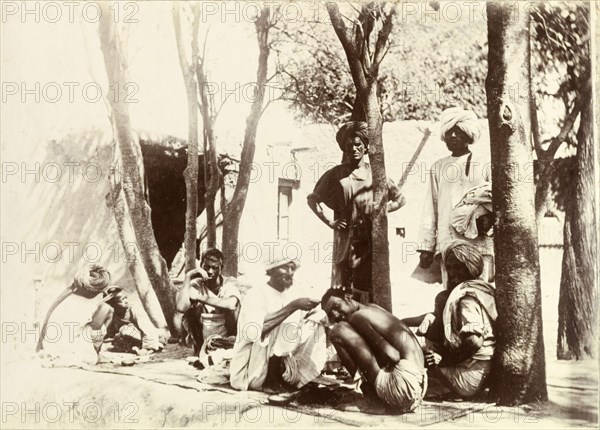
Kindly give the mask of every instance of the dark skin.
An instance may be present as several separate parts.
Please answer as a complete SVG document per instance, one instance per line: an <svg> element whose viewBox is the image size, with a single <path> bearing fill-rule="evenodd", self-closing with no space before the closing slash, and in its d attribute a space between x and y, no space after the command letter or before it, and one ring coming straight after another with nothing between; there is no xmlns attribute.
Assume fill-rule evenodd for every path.
<svg viewBox="0 0 600 430"><path fill-rule="evenodd" d="M433 367L438 366L443 367L457 364L473 356L481 347L483 343L483 339L481 335L474 333L461 333L461 344L456 348L448 348L442 351L442 355L432 351L425 352L425 361L427 367ZM448 289L451 291L463 282L473 279L473 277L465 265L451 252L446 259L445 263L448 273Z"/></svg>
<svg viewBox="0 0 600 430"><path fill-rule="evenodd" d="M359 136L350 136L346 142L344 149L349 164L353 170L364 169L366 165L364 157L368 152L368 148ZM344 219L339 219L335 220L329 217L325 212L321 203L313 196L309 196L307 201L308 205L318 218L330 228L336 230L346 230L349 226L349 221ZM403 204L400 196L398 200L388 201L387 208L388 213L398 210Z"/></svg>
<svg viewBox="0 0 600 430"><path fill-rule="evenodd" d="M424 365L424 357L418 342L416 338L409 328L393 315L377 305L359 303L349 298L330 297L322 306L331 321L336 323L329 333L329 337L346 369L353 375L358 369L363 374L369 387L373 389L377 376L382 368L394 366L402 359L411 360L420 366Z"/></svg>
<svg viewBox="0 0 600 430"><path fill-rule="evenodd" d="M448 149L454 157L459 157L464 155L470 153L469 146L473 141L470 136L465 133L462 129L456 125L449 130L444 136L445 143ZM478 232L480 236L486 234L494 224L494 216L492 212L479 217L476 221ZM430 267L434 259L434 251L418 250L420 254L420 259L419 263L420 267L425 268Z"/></svg>
<svg viewBox="0 0 600 430"><path fill-rule="evenodd" d="M208 296L205 291L201 291L191 286L191 281L195 278L201 278L203 281L202 285L216 295L221 287L218 282L220 276L223 263L218 259L210 256L203 259L201 264L201 268L194 269L186 273L182 287L177 293L176 298L177 311L181 314L187 311L191 305L191 300L195 300L207 305L227 311L232 312L236 321L239 314L239 300L235 297L217 298ZM235 336L229 336L220 339L216 338L212 340L208 346L209 351L222 347L227 348L232 346L235 340Z"/></svg>
<svg viewBox="0 0 600 430"><path fill-rule="evenodd" d="M262 333L263 339L287 318L297 310L308 311L318 305L318 301L310 298L304 297L292 301L281 309L265 316ZM268 284L277 291L282 292L290 288L293 284L293 277L297 266L292 262L289 263L275 268L269 271L270 278Z"/></svg>

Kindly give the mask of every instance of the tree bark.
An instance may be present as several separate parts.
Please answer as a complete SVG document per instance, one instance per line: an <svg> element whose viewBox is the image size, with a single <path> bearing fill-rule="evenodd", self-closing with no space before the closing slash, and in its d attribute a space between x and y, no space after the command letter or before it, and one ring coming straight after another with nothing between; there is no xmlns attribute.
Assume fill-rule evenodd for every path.
<svg viewBox="0 0 600 430"><path fill-rule="evenodd" d="M122 183L114 172L110 172L109 177L110 190L107 196L107 202L114 215L117 226L117 230L123 247L128 267L133 279L143 307L153 325L161 331L161 336L166 336L168 330L168 326L157 297L151 285L142 263L135 251L130 245L136 243L136 239L130 224L125 201L122 195Z"/></svg>
<svg viewBox="0 0 600 430"><path fill-rule="evenodd" d="M574 359L597 358L598 350L597 271L597 236L595 212L596 189L594 174L594 161L595 155L593 133L593 111L592 98L589 97L581 112L580 124L577 135L576 175L566 210L564 230L564 249L558 311L559 315L559 322L557 342L557 359Z"/></svg>
<svg viewBox="0 0 600 430"><path fill-rule="evenodd" d="M187 272L196 268L196 249L198 202L198 133L198 105L197 84L195 78L195 65L198 60L198 41L197 36L200 10L198 5L194 5L194 16L193 20L191 49L192 55L191 63L187 61L181 33L180 10L181 5L176 2L173 7L173 18L178 54L186 91L188 108L188 127L187 166L183 173L186 186L186 209L185 222L186 226L184 238L185 256L185 271Z"/></svg>
<svg viewBox="0 0 600 430"><path fill-rule="evenodd" d="M270 25L269 21L270 7L264 7L259 18L255 21L255 26L259 49L259 55L257 72L256 87L250 113L247 118L238 176L234 193L230 201L224 205L223 217L222 242L223 251L225 258L223 272L224 276L238 276L238 243L240 222L245 204L249 186L256 145L256 135L259 121L263 112L263 105L267 80L268 59L270 50L268 41Z"/></svg>
<svg viewBox="0 0 600 430"><path fill-rule="evenodd" d="M373 302L391 312L392 308L392 302L389 259L388 224L387 215L388 191L382 135L383 118L382 118L377 97L377 80L374 79L367 95L367 120L369 127L369 158L371 167L373 186L372 231L371 230L372 258L371 286Z"/></svg>
<svg viewBox="0 0 600 430"><path fill-rule="evenodd" d="M357 92L352 115L352 120L363 119L368 123L369 133L369 159L371 166L373 185L373 206L371 216L371 282L370 289L373 302L387 310L392 311L391 284L389 270L389 254L387 208L387 179L382 138L383 121L380 110L377 94L377 81L379 66L384 57L396 10L394 5L389 13L383 15L381 28L376 35L374 48L370 49L370 36L374 26L375 16L379 16L382 11L373 9L379 6L375 4L363 4L358 18L350 31L346 26L337 4L330 2L326 6L335 32L343 47Z"/></svg>
<svg viewBox="0 0 600 430"><path fill-rule="evenodd" d="M139 166L142 156L138 141L134 139L131 132L130 119L127 105L122 98L108 97L111 110L111 119L114 123L115 138L121 154L123 173L123 191L130 215L142 262L155 291L172 334L177 334L177 330L173 322L173 318L175 307L175 289L168 275L168 268L158 249L151 222L150 208L144 197L143 181ZM108 4L100 3L102 14L99 24L99 37L108 79L109 88L115 88L127 81L127 64L125 55L111 11Z"/></svg>
<svg viewBox="0 0 600 430"><path fill-rule="evenodd" d="M531 132L529 98L511 98L511 85L528 83L530 78L529 15L522 4L487 3L488 27L488 75L486 81L487 104L491 144L493 204L497 217L494 236L496 263L497 343L495 361L495 383L493 391L500 405L514 405L547 400L539 270L539 258L533 184L519 179L520 168L532 162ZM514 8L518 8L518 15L515 21Z"/></svg>
<svg viewBox="0 0 600 430"><path fill-rule="evenodd" d="M214 122L215 120L213 100L209 98L206 91L207 83L206 74L204 70L204 54L196 66L196 74L199 86L200 96L200 108L202 115L204 135L204 162L205 202L207 222L207 248L214 248L217 246L216 229L217 228L215 202L217 192L222 181L218 164L216 136L214 132Z"/></svg>

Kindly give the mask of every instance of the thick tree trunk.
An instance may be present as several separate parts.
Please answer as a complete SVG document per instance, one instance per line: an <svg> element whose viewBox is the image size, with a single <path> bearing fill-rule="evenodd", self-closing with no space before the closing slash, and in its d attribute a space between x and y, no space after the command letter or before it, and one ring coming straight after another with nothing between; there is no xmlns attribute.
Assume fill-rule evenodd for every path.
<svg viewBox="0 0 600 430"><path fill-rule="evenodd" d="M107 202L113 213L116 221L118 234L124 249L125 257L143 307L153 325L160 330L162 336L166 337L168 330L168 326L156 295L151 285L141 261L135 251L129 244L136 243L136 239L134 233L131 228L127 212L126 204L122 195L122 184L119 179L112 171L109 175L110 192L107 196Z"/></svg>
<svg viewBox="0 0 600 430"><path fill-rule="evenodd" d="M268 59L270 50L268 41L270 8L265 7L255 24L259 50L256 87L250 113L247 118L238 176L234 193L230 202L226 204L223 213L222 245L225 258L223 272L224 276L238 276L238 251L239 225L246 201L256 146L256 135L260 118L262 116L267 78Z"/></svg>
<svg viewBox="0 0 600 430"><path fill-rule="evenodd" d="M387 180L382 135L383 120L380 111L377 96L377 83L376 79L371 82L371 86L366 97L367 102L366 111L369 128L369 158L371 166L373 185L373 200L371 237L372 253L371 285L373 302L391 312L392 308L392 302L389 263L389 253L387 207Z"/></svg>
<svg viewBox="0 0 600 430"><path fill-rule="evenodd" d="M526 85L529 81L529 16L522 4L487 3L489 53L486 86L491 145L493 201L494 211L497 215L495 231L497 326L497 345L495 361L495 383L493 390L500 405L514 405L547 399L539 269L539 258L533 184L519 179L522 168L532 161L532 154L529 100L525 98L516 99L512 97L510 89L515 83ZM515 19L514 8L518 8L518 19Z"/></svg>
<svg viewBox="0 0 600 430"><path fill-rule="evenodd" d="M580 124L577 134L577 168L572 191L569 196L564 228L564 249L559 301L559 322L557 344L557 358L562 359L598 358L598 350L597 269L597 236L595 212L596 189L594 174L594 164L595 152L593 134L592 98L590 97L581 112Z"/></svg>
<svg viewBox="0 0 600 430"><path fill-rule="evenodd" d="M115 138L121 154L123 170L123 191L130 215L142 262L155 291L170 329L174 335L177 331L173 323L173 318L175 307L175 289L168 275L168 268L158 249L151 222L150 208L144 197L143 179L139 169L142 157L138 141L133 138L131 131L129 114L127 104L121 99L108 97L111 110L111 119L114 123L112 129L116 131ZM101 3L102 15L99 24L99 34L108 80L109 88L115 88L127 81L127 66L125 57L124 48L121 44L111 11L108 4Z"/></svg>

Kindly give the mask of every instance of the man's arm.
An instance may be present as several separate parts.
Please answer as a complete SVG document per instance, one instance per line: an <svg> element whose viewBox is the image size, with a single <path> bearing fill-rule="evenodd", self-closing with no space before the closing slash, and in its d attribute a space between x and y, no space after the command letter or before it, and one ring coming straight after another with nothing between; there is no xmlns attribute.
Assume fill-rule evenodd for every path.
<svg viewBox="0 0 600 430"><path fill-rule="evenodd" d="M239 301L237 297L232 296L224 298L217 298L205 296L198 293L192 293L192 298L202 303L218 308L230 311L233 311L237 309L239 305Z"/></svg>
<svg viewBox="0 0 600 430"><path fill-rule="evenodd" d="M420 326L423 321L428 313L417 316L405 318L401 320L403 323L410 327L416 327Z"/></svg>
<svg viewBox="0 0 600 430"><path fill-rule="evenodd" d="M483 338L480 334L472 333L469 334L465 333L461 335L461 343L459 347L454 349L449 349L447 353L443 357L439 365L441 367L449 366L457 364L472 357L479 349L483 343Z"/></svg>
<svg viewBox="0 0 600 430"><path fill-rule="evenodd" d="M399 187L395 184L391 178L387 178L388 194L387 213L393 212L403 207L406 203L406 198L402 193Z"/></svg>
<svg viewBox="0 0 600 430"><path fill-rule="evenodd" d="M354 312L347 320L352 326L366 341L374 351L375 356L378 362L385 365L398 363L401 358L400 352L381 335L380 329L390 329L393 322L385 312L384 310L380 309L367 308Z"/></svg>
<svg viewBox="0 0 600 430"><path fill-rule="evenodd" d="M483 311L480 304L473 298L468 296L462 298L458 304L457 313L458 322L461 329L459 335L461 342L456 348L449 348L446 354L444 354L440 366L445 366L459 363L472 357L479 349L483 344L483 340L484 326L485 322L482 315Z"/></svg>
<svg viewBox="0 0 600 430"><path fill-rule="evenodd" d="M325 224L332 229L343 230L347 228L348 224L346 220L334 220L330 219L324 212L320 202L318 200L316 195L313 193L307 197L307 203L310 208L315 215Z"/></svg>
<svg viewBox="0 0 600 430"><path fill-rule="evenodd" d="M200 275L201 278L206 279L208 276L204 270L200 269L194 269L186 273L181 289L177 292L176 297L176 311L183 313L187 311L191 305L191 298L197 299L197 291L194 289L192 293L191 281L194 276Z"/></svg>
<svg viewBox="0 0 600 430"><path fill-rule="evenodd" d="M313 308L319 304L319 301L308 298L299 298L289 303L281 309L265 316L261 338L263 339L272 331L277 327L287 318L297 310L303 310L307 311Z"/></svg>

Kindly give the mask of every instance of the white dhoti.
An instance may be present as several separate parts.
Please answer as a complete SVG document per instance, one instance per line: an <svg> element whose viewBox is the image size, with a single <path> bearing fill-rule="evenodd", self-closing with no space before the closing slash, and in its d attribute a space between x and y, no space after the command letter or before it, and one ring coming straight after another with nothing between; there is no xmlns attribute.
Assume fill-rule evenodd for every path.
<svg viewBox="0 0 600 430"><path fill-rule="evenodd" d="M240 390L261 390L267 376L269 359L274 356L282 357L285 368L283 375L284 381L299 388L316 378L322 370L328 357L326 339L324 327L320 320L325 315L320 311L305 320L301 311L296 311L263 338L261 337L265 317L283 308L289 301L286 292L278 292L269 285L252 288L247 292L242 302L238 325L238 330L230 368L231 372L230 381L233 388Z"/></svg>
<svg viewBox="0 0 600 430"><path fill-rule="evenodd" d="M301 313L296 312L277 327L263 340L256 340L249 345L249 357L244 361L244 354L234 354L231 365L231 387L241 390L261 390L267 376L269 360L272 356L282 357L282 362L285 368L282 376L284 381L299 388L316 378L321 372L327 360L327 352L326 337L324 327L321 323L310 320L299 319L296 315Z"/></svg>

